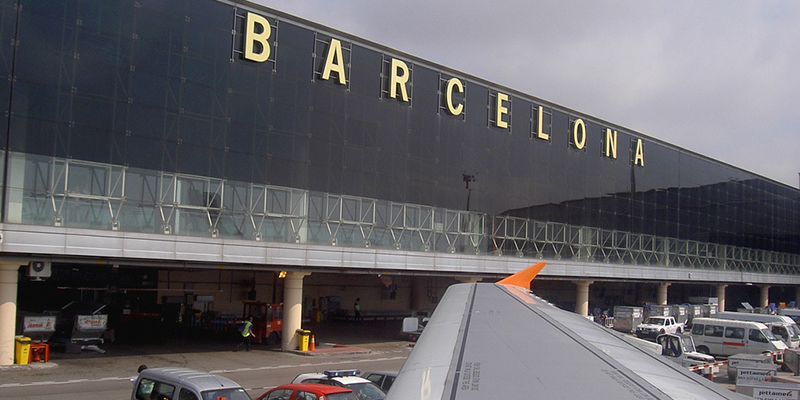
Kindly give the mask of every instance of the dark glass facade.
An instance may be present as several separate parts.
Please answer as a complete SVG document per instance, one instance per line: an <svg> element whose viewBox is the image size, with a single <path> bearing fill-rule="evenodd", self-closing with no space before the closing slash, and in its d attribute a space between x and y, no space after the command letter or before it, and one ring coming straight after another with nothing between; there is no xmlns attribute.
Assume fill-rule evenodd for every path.
<svg viewBox="0 0 800 400"><path fill-rule="evenodd" d="M579 112L369 42L248 3L207 0L3 0L0 18L0 73L14 78L0 80L0 107L6 111L0 133L6 152L123 166L462 210L466 208L491 215L504 215L673 238L800 254L800 191ZM244 58L247 12L265 17L271 26L269 59L261 63ZM347 84L320 76L333 38L341 42ZM407 102L389 96L392 58L408 65ZM465 109L459 116L448 112L445 97L448 79L457 77L464 85L452 98ZM578 118L585 123L585 146L577 146L572 131ZM606 130L616 131L617 158L607 156ZM508 127L497 127L497 99L504 94L509 98L499 103L508 110L499 117ZM635 163L639 138L642 146L642 166ZM537 136L539 122L547 139ZM475 177L466 188L465 176Z"/></svg>

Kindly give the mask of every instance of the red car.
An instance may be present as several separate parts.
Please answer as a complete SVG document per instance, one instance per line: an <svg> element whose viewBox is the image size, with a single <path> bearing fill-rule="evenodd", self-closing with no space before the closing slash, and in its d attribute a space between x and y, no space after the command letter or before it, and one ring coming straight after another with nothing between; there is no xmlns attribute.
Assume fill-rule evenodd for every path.
<svg viewBox="0 0 800 400"><path fill-rule="evenodd" d="M331 385L312 383L295 383L282 385L268 391L255 400L358 400L351 389Z"/></svg>

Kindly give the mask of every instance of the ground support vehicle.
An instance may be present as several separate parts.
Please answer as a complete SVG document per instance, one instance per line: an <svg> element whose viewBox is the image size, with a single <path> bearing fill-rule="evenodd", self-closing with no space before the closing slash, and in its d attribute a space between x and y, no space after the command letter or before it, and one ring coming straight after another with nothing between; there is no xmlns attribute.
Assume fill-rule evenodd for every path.
<svg viewBox="0 0 800 400"><path fill-rule="evenodd" d="M252 330L254 334L253 342L258 343L274 344L280 342L282 333L283 311L283 306L279 303L269 303L254 301L245 301L243 305L242 324L250 316L254 317Z"/></svg>
<svg viewBox="0 0 800 400"><path fill-rule="evenodd" d="M403 319L402 329L400 335L405 338L412 341L416 341L419 337L430 319L429 317L407 317Z"/></svg>
<svg viewBox="0 0 800 400"><path fill-rule="evenodd" d="M229 332L235 331L238 317L232 314L226 314L209 311L208 312L196 313L192 314L189 319L189 326L213 332L217 334L223 334Z"/></svg>
<svg viewBox="0 0 800 400"><path fill-rule="evenodd" d="M351 389L342 387L324 384L308 383L299 383L295 384L288 384L279 386L268 391L255 400L299 400L314 399L337 400L358 400Z"/></svg>
<svg viewBox="0 0 800 400"><path fill-rule="evenodd" d="M708 365L712 365L706 369L697 371L706 375L719 372L719 366L714 365L716 361L714 357L710 355L701 353L697 351L692 336L688 334L680 333L682 334L664 334L660 335L656 338L656 342L662 347L661 354L667 356L684 367L694 367Z"/></svg>
<svg viewBox="0 0 800 400"><path fill-rule="evenodd" d="M63 307L57 315L55 329L52 339L54 345L65 347L65 351L69 353L79 353L85 349L102 353L106 352L98 346L104 343L103 335L108 325L108 315L100 312L106 308L105 304L72 301Z"/></svg>
<svg viewBox="0 0 800 400"><path fill-rule="evenodd" d="M761 354L768 353L773 355L776 363L783 363L783 352L788 348L783 342L775 337L767 326L758 322L730 320L713 318L696 318L693 322L691 333L699 352L719 356L729 356L742 353L751 354Z"/></svg>
<svg viewBox="0 0 800 400"><path fill-rule="evenodd" d="M800 323L800 309L794 308L779 308L777 312L778 312L779 315L787 316L793 319L796 323Z"/></svg>
<svg viewBox="0 0 800 400"><path fill-rule="evenodd" d="M678 323L673 316L650 316L635 328L635 335L640 338L655 340L658 335L669 333L674 334L683 332L683 325Z"/></svg>
<svg viewBox="0 0 800 400"><path fill-rule="evenodd" d="M221 376L184 368L167 367L161 368L140 368L140 372L134 382L130 400L210 400L252 400L246 391L237 383L227 378Z"/></svg>
<svg viewBox="0 0 800 400"><path fill-rule="evenodd" d="M360 371L356 370L332 370L321 373L307 373L298 375L291 383L316 383L340 386L351 389L359 400L383 400L386 396L385 392L372 382L359 376Z"/></svg>
<svg viewBox="0 0 800 400"><path fill-rule="evenodd" d="M613 310L613 329L622 332L630 334L634 333L635 329L643 320L643 307L621 306L615 306Z"/></svg>
<svg viewBox="0 0 800 400"><path fill-rule="evenodd" d="M783 315L743 312L718 312L715 318L759 322L764 324L771 330L773 334L780 339L790 348L796 348L800 347L800 330L794 320L788 316Z"/></svg>

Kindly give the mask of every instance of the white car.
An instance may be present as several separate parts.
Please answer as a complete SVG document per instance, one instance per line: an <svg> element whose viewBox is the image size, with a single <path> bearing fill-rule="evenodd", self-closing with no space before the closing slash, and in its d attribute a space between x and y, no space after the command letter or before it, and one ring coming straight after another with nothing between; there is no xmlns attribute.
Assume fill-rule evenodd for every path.
<svg viewBox="0 0 800 400"><path fill-rule="evenodd" d="M637 337L645 339L654 339L659 335L667 333L673 334L682 333L683 331L683 325L677 322L674 317L668 316L650 316L642 323L637 326L635 332Z"/></svg>
<svg viewBox="0 0 800 400"><path fill-rule="evenodd" d="M375 383L359 376L360 371L356 370L335 370L331 371L324 371L324 373L309 373L299 374L291 383L317 383L333 385L344 387L351 389L360 400L383 400L386 395Z"/></svg>

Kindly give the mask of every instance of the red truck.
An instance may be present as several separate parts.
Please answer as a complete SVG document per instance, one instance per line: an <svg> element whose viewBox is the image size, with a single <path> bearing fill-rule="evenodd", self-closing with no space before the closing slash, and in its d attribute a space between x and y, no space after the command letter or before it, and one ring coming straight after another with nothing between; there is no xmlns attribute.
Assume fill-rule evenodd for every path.
<svg viewBox="0 0 800 400"><path fill-rule="evenodd" d="M279 303L268 303L256 301L244 301L243 312L242 319L246 320L249 316L253 316L253 332L255 336L252 342L259 343L274 344L279 342L282 334L283 320L283 306Z"/></svg>

